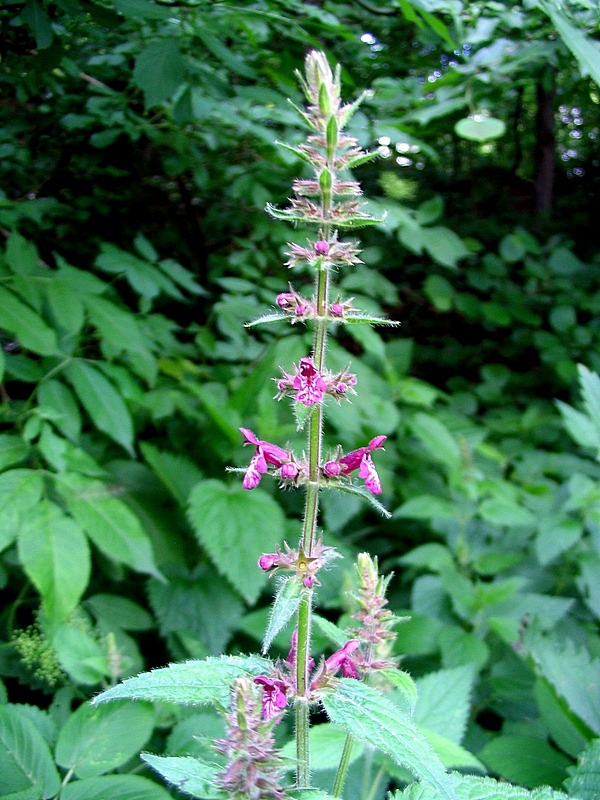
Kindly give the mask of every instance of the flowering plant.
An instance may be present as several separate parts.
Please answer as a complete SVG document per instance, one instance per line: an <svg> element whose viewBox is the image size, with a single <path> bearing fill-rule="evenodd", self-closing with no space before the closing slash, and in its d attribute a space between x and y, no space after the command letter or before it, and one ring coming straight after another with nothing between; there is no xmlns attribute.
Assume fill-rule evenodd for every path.
<svg viewBox="0 0 600 800"><path fill-rule="evenodd" d="M214 743L214 750L223 757L220 763L190 757L143 755L146 762L185 793L201 799L311 797L310 710L322 707L330 721L346 732L331 793L341 797L355 742L377 748L393 769L404 768L446 800L455 798L453 785L434 750L410 719L416 696L413 680L398 668L390 653L397 619L385 606L389 578L380 577L376 560L364 553L358 557L354 624L346 629L321 621L335 650L316 664L311 652L313 610L320 574L338 554L317 531L320 491L333 489L362 496L384 515L390 516L376 498L383 492L374 457L387 439L380 434L345 454L340 445L325 451L323 429L328 398L339 402L358 390L356 376L346 369L334 373L325 365L329 327L347 324L397 324L361 311L331 289L334 272L360 263L358 243L342 239L342 232L379 222L360 207L360 184L343 174L377 155L363 151L343 129L362 100L343 105L340 95L340 68L332 71L323 52L310 52L306 59L304 75L298 75L308 103L306 110L296 109L311 131L306 142L298 147L283 145L313 167L314 177L295 181L289 208L266 207L274 219L314 226L317 235L304 245L289 245L287 266L314 272L313 296L307 298L292 285L275 299L277 310L249 324L286 320L313 326L313 350L277 378L277 399L291 398L299 429L306 429L306 451L296 454L287 443L270 443L246 427L239 430L251 452L247 467L241 468L243 489L254 490L265 476L274 477L282 487L300 488L305 494L303 524L296 548L286 544L260 556L258 568L280 576L263 644L263 656L229 656L177 664L129 679L103 693L96 701L127 697L200 704L211 703L224 711L226 735ZM276 746L276 727L288 712L294 712L294 756L286 758ZM294 623L288 656L275 660L266 657L275 636L293 619Z"/></svg>

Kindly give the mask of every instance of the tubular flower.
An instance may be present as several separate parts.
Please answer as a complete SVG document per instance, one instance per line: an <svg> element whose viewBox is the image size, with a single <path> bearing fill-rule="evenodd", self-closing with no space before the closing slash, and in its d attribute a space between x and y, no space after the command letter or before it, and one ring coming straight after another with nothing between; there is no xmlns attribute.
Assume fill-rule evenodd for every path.
<svg viewBox="0 0 600 800"><path fill-rule="evenodd" d="M246 440L245 444L250 444L255 445L256 449L245 474L242 484L244 489L252 489L257 487L260 482L262 475L268 471L268 464L279 467L291 461L290 453L282 448L265 441L259 440L253 432L245 428L239 428Z"/></svg>
<svg viewBox="0 0 600 800"><path fill-rule="evenodd" d="M374 494L381 494L382 490L380 480L371 457L371 451L378 449L383 449L383 443L387 437L382 435L372 439L367 446L352 451L339 459L342 475L348 475L355 470L359 470L358 476L365 480L365 487ZM331 465L325 465L329 467L329 472L331 475Z"/></svg>
<svg viewBox="0 0 600 800"><path fill-rule="evenodd" d="M287 706L287 696L286 698L287 686L283 681L263 676L254 677L254 683L262 687L262 715L265 720L271 719L279 714Z"/></svg>
<svg viewBox="0 0 600 800"><path fill-rule="evenodd" d="M351 639L345 643L343 647L337 651L325 661L325 668L328 673L334 673L339 670L343 677L349 677L358 679L360 675L355 662L350 656L359 648L361 642L357 639Z"/></svg>
<svg viewBox="0 0 600 800"><path fill-rule="evenodd" d="M283 371L283 378L278 381L279 398L283 397L288 391L294 392L294 399L306 406L313 405L321 401L328 387L324 378L317 369L311 357L301 358L298 365L294 364L294 376Z"/></svg>

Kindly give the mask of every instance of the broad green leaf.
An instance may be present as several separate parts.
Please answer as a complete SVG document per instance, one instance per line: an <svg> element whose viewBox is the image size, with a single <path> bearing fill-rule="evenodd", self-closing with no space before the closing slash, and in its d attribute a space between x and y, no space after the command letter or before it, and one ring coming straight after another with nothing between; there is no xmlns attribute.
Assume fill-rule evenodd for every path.
<svg viewBox="0 0 600 800"><path fill-rule="evenodd" d="M417 701L413 715L413 719L415 723L443 736L459 746L464 735L470 711L470 701L475 675L473 667L468 665L438 671L417 679ZM459 766L457 763L449 766Z"/></svg>
<svg viewBox="0 0 600 800"><path fill-rule="evenodd" d="M342 648L349 638L348 632L343 630L335 624L318 614L313 613L312 617L312 621L315 627L337 648Z"/></svg>
<svg viewBox="0 0 600 800"><path fill-rule="evenodd" d="M189 517L199 542L207 551L220 573L224 575L249 604L253 604L257 599L266 581L266 575L257 567L257 560L263 552L271 552L282 541L284 532L284 517L280 507L270 496L258 489L251 491L244 490L240 485L229 486L217 480L208 480L198 484L189 497Z"/></svg>
<svg viewBox="0 0 600 800"><path fill-rule="evenodd" d="M52 643L61 666L76 684L95 685L111 676L110 666L107 655L98 642L91 634L65 623L57 629L52 639Z"/></svg>
<svg viewBox="0 0 600 800"><path fill-rule="evenodd" d="M208 654L213 655L223 652L233 632L244 614L244 603L226 580L219 575L215 575L212 566L204 565L190 576L170 574L168 582L150 581L148 588L149 596L153 611L158 620L161 634L166 637L175 633L181 636L189 636L195 641L200 641L206 648Z"/></svg>
<svg viewBox="0 0 600 800"><path fill-rule="evenodd" d="M86 599L85 606L90 609L95 617L101 617L111 625L130 631L143 631L150 630L155 624L151 614L139 605L126 597L101 593Z"/></svg>
<svg viewBox="0 0 600 800"><path fill-rule="evenodd" d="M415 415L410 424L413 432L426 448L434 459L442 463L451 471L459 470L462 465L461 451L457 441L444 424L434 417L420 412Z"/></svg>
<svg viewBox="0 0 600 800"><path fill-rule="evenodd" d="M565 752L575 758L587 747L588 739L585 734L587 731L581 723L569 710L565 701L559 697L551 685L545 678L537 677L534 687L535 696L540 715L552 740Z"/></svg>
<svg viewBox="0 0 600 800"><path fill-rule="evenodd" d="M175 92L185 78L186 72L186 62L183 57L176 37L167 37L153 41L147 45L137 57L133 74L134 81L144 92L146 110L169 99Z"/></svg>
<svg viewBox="0 0 600 800"><path fill-rule="evenodd" d="M17 230L8 237L6 244L6 262L15 274L28 275L36 272L40 263L40 257L36 245L30 240L25 238Z"/></svg>
<svg viewBox="0 0 600 800"><path fill-rule="evenodd" d="M498 781L492 778L451 773L450 779L455 791L457 800L568 800L567 795L561 792L555 791L547 787L542 787L531 792L521 787L515 786L503 781ZM390 795L390 800L442 800L442 795L431 787L421 784L412 784L402 791L398 791Z"/></svg>
<svg viewBox="0 0 600 800"><path fill-rule="evenodd" d="M379 674L392 684L396 690L394 694L394 701L400 705L404 713L412 717L418 698L418 692L416 684L408 673L396 668L382 670Z"/></svg>
<svg viewBox="0 0 600 800"><path fill-rule="evenodd" d="M26 513L38 503L43 493L44 483L40 472L28 469L14 469L0 474L0 551L4 550L15 540L21 523Z"/></svg>
<svg viewBox="0 0 600 800"><path fill-rule="evenodd" d="M147 347L141 330L134 314L99 296L89 296L84 299L86 307L91 324L96 328L102 339L102 348L107 358L111 359L125 350L149 356L150 352Z"/></svg>
<svg viewBox="0 0 600 800"><path fill-rule="evenodd" d="M486 773L486 769L479 759L463 747L438 732L430 730L426 727L420 726L421 731L430 745L439 757L443 765L448 769L452 768L477 771L483 774Z"/></svg>
<svg viewBox="0 0 600 800"><path fill-rule="evenodd" d="M337 769L348 733L343 727L327 723L312 726L309 731L310 765L312 770L318 771L323 770L333 770ZM295 740L290 740L282 750L282 755L292 761L296 758L295 745ZM363 754L364 748L361 742L355 741L352 748L349 763L353 763Z"/></svg>
<svg viewBox="0 0 600 800"><path fill-rule="evenodd" d="M104 706L92 706L88 703L83 703L69 718L61 730L56 747L56 761L62 767L72 771L79 778L94 777L117 769L138 753L152 734L155 714L152 705L145 703L125 701Z"/></svg>
<svg viewBox="0 0 600 800"><path fill-rule="evenodd" d="M58 347L56 334L37 313L6 288L0 286L0 307L2 311L2 327L6 330L15 335L22 347L40 355L57 355Z"/></svg>
<svg viewBox="0 0 600 800"><path fill-rule="evenodd" d="M543 739L531 736L513 735L502 735L492 739L477 755L489 769L507 780L516 782L530 788L545 784L556 787L560 786L566 778L566 770L572 761L552 747Z"/></svg>
<svg viewBox="0 0 600 800"><path fill-rule="evenodd" d="M262 646L262 652L267 653L276 635L283 629L297 609L300 601L301 585L296 576L291 576L282 580L276 592L274 601L271 608L268 625L264 635Z"/></svg>
<svg viewBox="0 0 600 800"><path fill-rule="evenodd" d="M43 6L36 0L28 0L25 6L21 13L21 17L31 29L35 38L37 47L40 49L48 48L53 41L54 35L50 20L45 11Z"/></svg>
<svg viewBox="0 0 600 800"><path fill-rule="evenodd" d="M46 294L51 311L59 330L61 329L71 335L79 333L85 321L84 308L80 291L65 280L57 276L46 285Z"/></svg>
<svg viewBox="0 0 600 800"><path fill-rule="evenodd" d="M538 0L538 5L551 19L564 43L575 57L579 65L582 76L588 75L600 86L600 48L597 42L571 23L562 11L561 7L542 0Z"/></svg>
<svg viewBox="0 0 600 800"><path fill-rule="evenodd" d="M126 565L139 572L150 574L162 580L162 576L155 563L151 543L138 518L122 500L114 496L110 488L100 481L69 473L57 478L57 488L65 500L71 513L97 547L110 558Z"/></svg>
<svg viewBox="0 0 600 800"><path fill-rule="evenodd" d="M457 135L464 139L481 143L502 137L506 131L506 125L503 121L493 117L485 116L481 114L474 114L462 119L455 123L454 130Z"/></svg>
<svg viewBox="0 0 600 800"><path fill-rule="evenodd" d="M48 379L40 384L38 390L38 399L40 407L50 409L53 413L52 422L67 438L74 442L78 441L80 436L82 423L80 411L72 392L66 384L54 379Z"/></svg>
<svg viewBox="0 0 600 800"><path fill-rule="evenodd" d="M397 764L408 769L423 782L431 785L447 800L455 800L455 793L441 763L426 741L419 729L379 692L361 682L351 679L342 679L334 691L323 697L322 703L329 718L333 723L341 726L359 740L377 748L387 755Z"/></svg>
<svg viewBox="0 0 600 800"><path fill-rule="evenodd" d="M70 782L61 791L60 800L172 800L170 793L158 784L142 776L127 774L125 775L110 775L88 778L84 780Z"/></svg>
<svg viewBox="0 0 600 800"><path fill-rule="evenodd" d="M34 507L25 518L18 536L19 556L25 571L42 596L42 606L55 626L66 619L78 604L88 584L91 566L90 552L87 540L79 525L55 504L46 500Z"/></svg>
<svg viewBox="0 0 600 800"><path fill-rule="evenodd" d="M457 509L448 501L432 495L419 495L408 500L393 512L394 516L411 519L434 519L453 518L457 517Z"/></svg>
<svg viewBox="0 0 600 800"><path fill-rule="evenodd" d="M229 70L251 80L256 79L257 75L253 68L249 66L243 58L225 45L218 37L209 32L206 25L198 25L195 29L195 33L209 51Z"/></svg>
<svg viewBox="0 0 600 800"><path fill-rule="evenodd" d="M26 457L29 451L28 447L21 437L13 434L5 433L0 433L0 470L4 470L8 467L23 461Z"/></svg>
<svg viewBox="0 0 600 800"><path fill-rule="evenodd" d="M580 388L586 410L595 427L598 434L600 437L600 377L597 373L589 371L584 365L579 364L578 369Z"/></svg>
<svg viewBox="0 0 600 800"><path fill-rule="evenodd" d="M205 800L225 800L227 796L225 792L217 790L214 785L216 774L222 769L215 765L207 764L194 757L187 756L160 756L144 753L140 758L163 777L166 782L176 787L188 795Z"/></svg>
<svg viewBox="0 0 600 800"><path fill-rule="evenodd" d="M436 310L443 312L449 311L452 308L455 291L451 283L441 276L437 275L429 275L426 279L423 286L423 290L432 303Z"/></svg>
<svg viewBox="0 0 600 800"><path fill-rule="evenodd" d="M572 712L582 720L595 734L600 736L600 687L598 681L600 669L600 659L593 659L585 649L578 649L569 639L560 650L558 645L540 635L535 635L529 646L530 653L542 674L552 685L560 697L564 698Z"/></svg>
<svg viewBox="0 0 600 800"><path fill-rule="evenodd" d="M582 447L593 448L600 448L600 429L589 416L575 409L569 405L557 399L555 402L561 414L565 426L568 432L575 442Z"/></svg>
<svg viewBox="0 0 600 800"><path fill-rule="evenodd" d="M156 447L148 442L142 442L139 447L145 459L179 504L184 508L193 488L202 478L202 474L194 462L181 453L169 453Z"/></svg>
<svg viewBox="0 0 600 800"><path fill-rule="evenodd" d="M469 251L459 236L451 230L442 226L434 226L423 230L423 246L432 259L441 265L452 269L457 268L457 262L461 260L469 255Z"/></svg>
<svg viewBox="0 0 600 800"><path fill-rule="evenodd" d="M550 517L546 517L540 521L535 541L536 554L540 563L545 566L551 562L579 541L583 533L583 526L581 522L572 518L566 518L557 515Z"/></svg>
<svg viewBox="0 0 600 800"><path fill-rule="evenodd" d="M77 361L68 365L65 369L66 376L72 385L80 401L90 416L93 423L98 429L123 446L128 453L133 456L133 441L134 435L132 418L124 402L112 383L99 371L88 363Z"/></svg>
<svg viewBox="0 0 600 800"><path fill-rule="evenodd" d="M213 704L227 706L229 702L232 682L237 678L249 675L257 676L271 669L271 664L268 660L253 656L224 656L173 664L168 667L154 670L128 679L97 696L92 702L96 703L125 698L155 702L169 702L194 706Z"/></svg>
<svg viewBox="0 0 600 800"><path fill-rule="evenodd" d="M582 755L576 767L571 769L569 777L565 780L565 786L568 790L570 795L581 800L596 800L600 795L600 739L596 739Z"/></svg>
<svg viewBox="0 0 600 800"><path fill-rule="evenodd" d="M537 522L534 514L526 508L506 498L496 497L491 497L483 500L479 507L479 513L482 518L488 522L498 525L511 526L534 526Z"/></svg>
<svg viewBox="0 0 600 800"><path fill-rule="evenodd" d="M5 797L10 794L30 790L33 786L38 794L29 794L28 797L47 798L54 797L60 789L61 782L47 743L34 723L24 714L18 705L5 704L0 706L0 796Z"/></svg>

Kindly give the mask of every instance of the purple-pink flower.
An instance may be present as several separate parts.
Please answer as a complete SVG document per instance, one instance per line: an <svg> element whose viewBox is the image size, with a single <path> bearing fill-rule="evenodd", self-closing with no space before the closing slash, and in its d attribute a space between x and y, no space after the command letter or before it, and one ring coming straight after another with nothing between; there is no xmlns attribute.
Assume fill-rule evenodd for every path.
<svg viewBox="0 0 600 800"><path fill-rule="evenodd" d="M371 451L378 449L384 449L383 444L387 437L382 434L372 439L366 447L359 448L340 458L339 462L342 474L347 475L357 469L359 470L358 476L365 480L365 487L374 494L381 494L382 490L381 483L377 472L371 457Z"/></svg>
<svg viewBox="0 0 600 800"><path fill-rule="evenodd" d="M293 399L307 406L313 405L321 401L327 389L326 381L317 369L312 358L308 357L301 359L295 368L295 372L292 380L292 386L296 391Z"/></svg>
<svg viewBox="0 0 600 800"><path fill-rule="evenodd" d="M287 686L283 681L263 676L254 677L254 683L262 687L262 716L266 721L278 715L287 706L287 696L286 698Z"/></svg>
<svg viewBox="0 0 600 800"><path fill-rule="evenodd" d="M268 464L280 467L285 463L290 461L290 454L284 449L265 441L259 440L253 432L245 428L239 428L246 440L245 444L251 444L255 446L255 452L251 460L243 480L243 488L248 489L256 488L260 482L262 475L268 471Z"/></svg>
<svg viewBox="0 0 600 800"><path fill-rule="evenodd" d="M349 677L358 679L360 676L356 663L350 656L359 648L361 642L357 639L351 639L346 642L343 647L327 659L325 663L325 668L328 673L334 673L339 670L343 677Z"/></svg>

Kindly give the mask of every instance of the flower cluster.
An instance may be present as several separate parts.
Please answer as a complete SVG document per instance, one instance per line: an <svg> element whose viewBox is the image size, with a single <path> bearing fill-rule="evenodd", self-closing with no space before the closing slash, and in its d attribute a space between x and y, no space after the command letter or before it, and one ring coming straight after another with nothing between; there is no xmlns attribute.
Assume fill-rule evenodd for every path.
<svg viewBox="0 0 600 800"><path fill-rule="evenodd" d="M216 786L232 798L259 798L266 800L283 800L284 792L281 782L284 772L283 761L276 748L273 733L275 721L271 720L278 712L271 708L265 713L265 693L260 697L250 678L237 678L232 689L231 707L226 718L226 734L224 738L214 742L215 749L226 756L227 766L216 778ZM269 701L275 708L277 700Z"/></svg>
<svg viewBox="0 0 600 800"><path fill-rule="evenodd" d="M297 631L293 633L291 649L284 661L278 661L271 675L254 677L254 683L262 688L262 715L265 720L279 720L281 712L285 710L289 697L295 695L297 646ZM359 679L361 675L359 668L362 658L359 649L362 643L357 639L350 639L338 650L326 659L322 659L317 669L314 671L314 659L310 660L309 669L314 672L310 682L311 700L313 699L312 694L330 686L338 673L343 677Z"/></svg>
<svg viewBox="0 0 600 800"><path fill-rule="evenodd" d="M258 486L263 475L269 473L279 478L283 485L299 485L309 480L309 471L306 459L298 459L293 452L263 440L259 440L253 432L245 428L239 428L246 440L244 444L250 444L255 447L255 451L246 470L242 484L245 489L253 489ZM358 477L365 481L365 486L372 494L379 495L382 490L380 479L371 456L372 450L383 449L383 443L387 437L378 435L365 446L352 451L344 456L340 447L335 458L328 459L321 467L321 474L326 480L323 485L328 485L350 477L358 469Z"/></svg>
<svg viewBox="0 0 600 800"><path fill-rule="evenodd" d="M355 393L354 387L357 381L356 375L343 371L334 374L328 371L319 372L312 357L301 358L298 364L294 364L294 371L293 375L286 372L282 369L283 376L277 383L278 389L277 400L291 393L295 401L307 406L314 405L322 401L325 395L330 395L339 402L342 397L346 397L349 392Z"/></svg>
<svg viewBox="0 0 600 800"><path fill-rule="evenodd" d="M281 570L294 573L299 581L304 587L309 588L320 585L316 576L320 569L327 565L329 561L340 556L334 548L323 545L322 540L318 539L313 546L311 556L306 555L301 548L293 551L285 542L283 552L278 547L275 553L264 553L258 560L258 564L261 569L266 572Z"/></svg>

